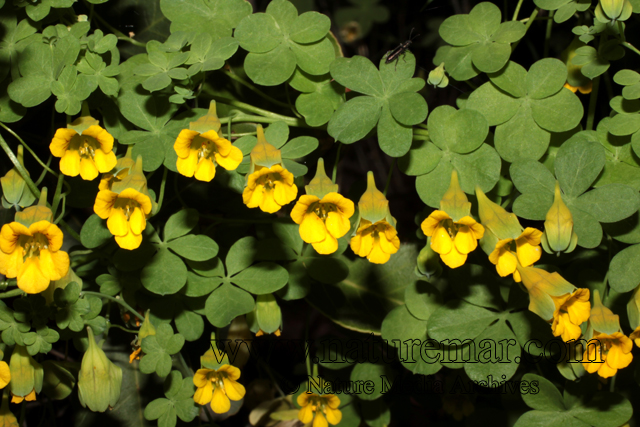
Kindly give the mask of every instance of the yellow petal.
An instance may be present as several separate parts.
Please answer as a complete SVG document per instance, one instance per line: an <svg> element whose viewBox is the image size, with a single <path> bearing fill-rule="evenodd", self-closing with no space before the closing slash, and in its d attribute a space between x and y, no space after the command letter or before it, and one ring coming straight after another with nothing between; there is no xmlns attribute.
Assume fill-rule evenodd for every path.
<svg viewBox="0 0 640 427"><path fill-rule="evenodd" d="M211 407L214 412L219 414L228 412L230 408L230 401L221 388L216 387L213 393L213 397L211 401Z"/></svg>
<svg viewBox="0 0 640 427"><path fill-rule="evenodd" d="M110 150L107 154L100 149L95 151L94 160L99 172L104 173L110 172L117 164L117 159L114 152Z"/></svg>
<svg viewBox="0 0 640 427"><path fill-rule="evenodd" d="M241 150L235 146L231 146L229 152L224 156L217 153L215 155L216 162L222 167L228 170L235 170L239 166L242 161L243 157Z"/></svg>
<svg viewBox="0 0 640 427"><path fill-rule="evenodd" d="M397 252L399 248L399 239L395 235L392 240L388 240L386 233L379 233L379 242L381 249L385 252L389 254L393 254Z"/></svg>
<svg viewBox="0 0 640 427"><path fill-rule="evenodd" d="M52 251L57 251L61 248L63 241L63 233L57 225L49 223L48 221L42 221L48 223L46 229L41 232L43 234L47 237L48 243L48 249Z"/></svg>
<svg viewBox="0 0 640 427"><path fill-rule="evenodd" d="M235 381L239 379L241 374L241 373L240 369L234 366L228 364L224 364L216 371L221 372L225 371L228 377L228 378Z"/></svg>
<svg viewBox="0 0 640 427"><path fill-rule="evenodd" d="M62 157L68 149L71 139L78 133L74 130L69 128L59 128L56 132L49 147L51 152L53 156L58 157Z"/></svg>
<svg viewBox="0 0 640 427"><path fill-rule="evenodd" d="M264 186L260 184L257 184L254 189L250 189L250 187L246 187L243 192L243 201L247 207L252 208L258 207L262 202L263 198L265 197L265 193Z"/></svg>
<svg viewBox="0 0 640 427"><path fill-rule="evenodd" d="M371 251L367 257L370 262L377 264L383 264L387 262L390 258L390 254L383 250L379 243L374 244Z"/></svg>
<svg viewBox="0 0 640 427"><path fill-rule="evenodd" d="M340 400L336 395L332 394L322 396L326 399L326 402L329 408L334 409L335 409L339 408L340 402Z"/></svg>
<svg viewBox="0 0 640 427"><path fill-rule="evenodd" d="M518 260L523 267L527 267L532 265L540 259L541 255L541 248L539 245L535 246L531 245L528 241L524 240L518 240L517 238L516 243L517 247L516 251Z"/></svg>
<svg viewBox="0 0 640 427"><path fill-rule="evenodd" d="M457 268L461 266L465 263L467 258L467 254L460 253L455 246L454 246L450 252L446 254L441 254L440 256L442 260L448 267L452 268Z"/></svg>
<svg viewBox="0 0 640 427"><path fill-rule="evenodd" d="M15 222L11 222L13 223L3 225L0 231L0 250L8 254L13 252L17 246L18 238L25 233L29 233L28 229L22 224Z"/></svg>
<svg viewBox="0 0 640 427"><path fill-rule="evenodd" d="M422 222L421 227L423 233L427 236L432 236L437 229L441 221L448 219L450 219L449 215L445 211L435 210Z"/></svg>
<svg viewBox="0 0 640 427"><path fill-rule="evenodd" d="M107 189L98 191L94 205L94 211L99 217L103 219L107 219L110 215L113 208L115 202L118 197L118 194Z"/></svg>
<svg viewBox="0 0 640 427"><path fill-rule="evenodd" d="M134 234L139 235L143 232L146 227L146 221L145 217L142 212L141 209L136 207L131 215L129 221L129 225L131 230Z"/></svg>
<svg viewBox="0 0 640 427"><path fill-rule="evenodd" d="M481 239L484 235L484 227L471 217L465 216L455 223L466 226L472 231L473 235L476 240Z"/></svg>
<svg viewBox="0 0 640 427"><path fill-rule="evenodd" d="M216 170L215 169L215 165L210 158L204 158L197 164L194 176L198 180L206 182L210 182L214 178Z"/></svg>
<svg viewBox="0 0 640 427"><path fill-rule="evenodd" d="M175 151L179 158L185 158L191 155L191 151L196 153L196 160L197 158L197 150L191 150L192 140L200 133L198 132L187 129L183 129L178 136L173 146Z"/></svg>
<svg viewBox="0 0 640 427"><path fill-rule="evenodd" d="M123 209L121 208L116 208L112 210L110 215L107 221L107 226L110 232L115 236L125 236L129 232L129 228L127 219Z"/></svg>
<svg viewBox="0 0 640 427"><path fill-rule="evenodd" d="M10 369L7 363L3 361L0 361L0 388L3 388L7 386L11 379L11 376Z"/></svg>
<svg viewBox="0 0 640 427"><path fill-rule="evenodd" d="M443 226L438 226L432 236L431 241L431 248L436 252L440 254L445 254L450 252L452 248L453 243L449 234L447 230Z"/></svg>
<svg viewBox="0 0 640 427"><path fill-rule="evenodd" d="M297 188L294 184L293 186L276 180L273 192L275 200L281 207L289 203L295 199L297 195Z"/></svg>
<svg viewBox="0 0 640 427"><path fill-rule="evenodd" d="M351 225L346 215L336 212L329 212L328 216L327 214L326 225L327 230L334 238L339 238L345 235L350 229Z"/></svg>
<svg viewBox="0 0 640 427"><path fill-rule="evenodd" d="M471 252L476 249L477 245L477 241L471 229L467 226L461 226L458 230L454 239L454 243L455 247L459 253L463 254L467 254Z"/></svg>
<svg viewBox="0 0 640 427"><path fill-rule="evenodd" d="M114 139L112 135L104 129L98 125L93 125L88 128L82 132L82 135L86 135L95 138L100 145L100 149L106 153L111 152L113 148Z"/></svg>
<svg viewBox="0 0 640 427"><path fill-rule="evenodd" d="M193 382L196 387L200 388L211 382L208 377L209 372L210 374L214 370L203 368L202 369L198 369L195 373L193 377Z"/></svg>
<svg viewBox="0 0 640 427"><path fill-rule="evenodd" d="M261 210L267 213L273 213L278 211L281 207L281 205L277 203L274 197L274 191L264 191L262 199L259 206Z"/></svg>
<svg viewBox="0 0 640 427"><path fill-rule="evenodd" d="M196 150L191 150L186 156L182 157L178 157L176 165L179 173L184 176L189 177L193 177L197 167L198 154Z"/></svg>
<svg viewBox="0 0 640 427"><path fill-rule="evenodd" d="M299 228L299 232L302 240L308 243L315 243L324 241L328 232L324 223L314 212L311 212L306 214Z"/></svg>
<svg viewBox="0 0 640 427"><path fill-rule="evenodd" d="M224 390L229 399L236 401L241 400L245 395L246 391L243 385L235 381L228 378L223 378Z"/></svg>
<svg viewBox="0 0 640 427"><path fill-rule="evenodd" d="M331 235L332 234L327 233L325 238L323 241L319 242L312 243L313 248L315 249L317 253L324 255L330 254L335 252L338 248L338 242L336 238Z"/></svg>
<svg viewBox="0 0 640 427"><path fill-rule="evenodd" d="M328 422L333 425L337 425L341 420L342 418L342 414L340 410L328 407L325 410L326 415L327 419Z"/></svg>
<svg viewBox="0 0 640 427"><path fill-rule="evenodd" d="M194 395L194 401L198 404L203 405L207 404L211 402L213 397L213 386L210 381L207 381L202 387L198 387Z"/></svg>
<svg viewBox="0 0 640 427"><path fill-rule="evenodd" d="M78 150L67 150L60 161L60 170L64 175L74 177L80 174L80 156Z"/></svg>
<svg viewBox="0 0 640 427"><path fill-rule="evenodd" d="M314 414L313 410L312 405L308 404L305 405L307 406L301 405L302 406L303 406L298 413L298 418L301 422L305 424L310 423L313 419Z"/></svg>
<svg viewBox="0 0 640 427"><path fill-rule="evenodd" d="M80 163L80 174L82 179L90 181L96 178L99 174L98 168L95 163L92 159L85 158L81 158Z"/></svg>
<svg viewBox="0 0 640 427"><path fill-rule="evenodd" d="M18 275L23 263L22 248L17 248L19 249L7 255L4 251L0 251L0 274L4 274L8 278L16 278Z"/></svg>
<svg viewBox="0 0 640 427"><path fill-rule="evenodd" d="M517 261L516 256L512 253L508 251L504 251L499 257L498 262L496 266L496 270L501 277L505 277L516 272Z"/></svg>
<svg viewBox="0 0 640 427"><path fill-rule="evenodd" d="M115 240L118 245L123 249L131 250L136 249L139 247L142 241L142 235L136 235L132 232L128 232L125 236L115 236Z"/></svg>
<svg viewBox="0 0 640 427"><path fill-rule="evenodd" d="M348 219L354 214L355 210L355 206L352 200L346 198L338 193L334 192L327 193L322 199L320 203L327 203L334 204L342 215L343 216Z"/></svg>
<svg viewBox="0 0 640 427"><path fill-rule="evenodd" d="M294 206L290 214L292 219L296 224L300 224L303 220L306 213L312 203L319 201L318 197L310 195L302 195L298 200Z"/></svg>
<svg viewBox="0 0 640 427"><path fill-rule="evenodd" d="M328 425L327 421L322 413L316 411L316 415L313 422L313 427L328 427Z"/></svg>
<svg viewBox="0 0 640 427"><path fill-rule="evenodd" d="M34 294L42 292L48 287L50 280L46 277L44 275L40 268L39 259L34 257L29 257L24 261L18 274L17 283L19 288L25 292L30 294Z"/></svg>
<svg viewBox="0 0 640 427"><path fill-rule="evenodd" d="M304 392L299 395L298 396L296 400L299 406L304 407L309 404L309 400L312 395L311 393Z"/></svg>

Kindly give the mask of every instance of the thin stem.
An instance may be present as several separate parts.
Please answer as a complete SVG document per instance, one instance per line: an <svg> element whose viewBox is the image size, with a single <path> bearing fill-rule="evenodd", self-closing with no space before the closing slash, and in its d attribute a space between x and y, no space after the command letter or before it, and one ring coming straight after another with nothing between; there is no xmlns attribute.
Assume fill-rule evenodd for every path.
<svg viewBox="0 0 640 427"><path fill-rule="evenodd" d="M334 164L332 175L332 180L335 184L336 181L338 164L339 162L342 143L338 141L338 147Z"/></svg>
<svg viewBox="0 0 640 427"><path fill-rule="evenodd" d="M10 128L5 125L4 123L0 122L0 126L3 128L18 140L20 143L35 159L44 169L55 176L59 175L45 164L41 160L35 153L24 141L21 137Z"/></svg>
<svg viewBox="0 0 640 427"><path fill-rule="evenodd" d="M536 17L539 12L539 8L536 8L532 13L527 21L525 25L525 34L535 20ZM511 51L514 52L516 48L519 44L522 39L522 38L513 44L512 43Z"/></svg>
<svg viewBox="0 0 640 427"><path fill-rule="evenodd" d="M629 43L625 41L624 40L621 44L639 55L640 55L640 49L639 51L636 47Z"/></svg>
<svg viewBox="0 0 640 427"><path fill-rule="evenodd" d="M309 330L310 316L310 312L306 310L305 321L305 338L306 368L308 376L311 377L312 373L311 364L310 350L309 343Z"/></svg>
<svg viewBox="0 0 640 427"><path fill-rule="evenodd" d="M389 188L396 161L395 158L393 158L386 182L385 188L383 194L386 196L388 188Z"/></svg>
<svg viewBox="0 0 640 427"><path fill-rule="evenodd" d="M128 329L118 324L111 323L110 322L109 327L115 327L129 333L134 334L138 334L139 332L139 331Z"/></svg>
<svg viewBox="0 0 640 427"><path fill-rule="evenodd" d="M548 56L549 48L549 43L552 31L553 22L552 18L547 21L547 26L545 36L544 48L543 53L543 57L547 57ZM549 17L551 18L555 15L555 10L554 10L549 13Z"/></svg>
<svg viewBox="0 0 640 427"><path fill-rule="evenodd" d="M105 298L115 302L123 306L139 319L139 320L144 321L144 317L142 316L133 308L121 298L117 298L104 294L98 292L88 291L82 291L82 294L87 295L91 295L102 298Z"/></svg>
<svg viewBox="0 0 640 427"><path fill-rule="evenodd" d="M518 17L519 12L523 2L523 0L519 0L513 15L512 21L516 21Z"/></svg>
<svg viewBox="0 0 640 427"><path fill-rule="evenodd" d="M588 113L586 126L586 130L593 130L595 115L596 108L598 95L600 80L600 75L593 80L592 91L590 97Z"/></svg>
<svg viewBox="0 0 640 427"><path fill-rule="evenodd" d="M37 181L35 181L35 185L38 186L41 184L45 177L48 171L47 172L48 167L49 166L52 159L52 155L49 155L49 157L46 164L47 168L47 169L43 169Z"/></svg>
<svg viewBox="0 0 640 427"><path fill-rule="evenodd" d="M617 375L616 373L611 379L609 391L612 393L613 393L615 389L615 386Z"/></svg>
<svg viewBox="0 0 640 427"><path fill-rule="evenodd" d="M246 87L264 99L274 104L285 108L289 108L291 106L286 103L277 100L268 95L256 87L239 76L229 71L225 71L225 74L242 85Z"/></svg>
<svg viewBox="0 0 640 427"><path fill-rule="evenodd" d="M64 176L61 172L58 176L58 178L57 183L54 195L52 200L53 200L52 206L51 211L52 209L52 215L55 217L59 203L60 203L62 187L64 180Z"/></svg>
<svg viewBox="0 0 640 427"><path fill-rule="evenodd" d="M309 128L310 126L306 125L306 123L301 122L300 119L289 117L284 116L276 117L266 117L258 115L249 115L238 111L235 115L227 117L221 117L220 120L230 120L234 123L242 122L263 123L267 124L284 121L288 126Z"/></svg>
<svg viewBox="0 0 640 427"><path fill-rule="evenodd" d="M25 295L26 293L20 289L18 288L5 292L0 294L0 299L6 299L11 298L17 296Z"/></svg>
<svg viewBox="0 0 640 427"><path fill-rule="evenodd" d="M157 205L157 208L156 213L159 212L162 206L165 193L165 189L168 172L168 168L164 168L162 180L160 188L160 193Z"/></svg>
<svg viewBox="0 0 640 427"><path fill-rule="evenodd" d="M56 219L54 220L54 224L58 224L62 219L65 213L66 209L66 193L65 193L61 196L62 202L62 207L60 213Z"/></svg>

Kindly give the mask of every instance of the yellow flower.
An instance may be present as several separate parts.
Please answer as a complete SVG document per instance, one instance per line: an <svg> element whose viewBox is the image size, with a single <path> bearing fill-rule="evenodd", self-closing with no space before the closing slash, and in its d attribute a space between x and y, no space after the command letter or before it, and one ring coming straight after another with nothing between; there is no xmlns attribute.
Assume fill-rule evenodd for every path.
<svg viewBox="0 0 640 427"><path fill-rule="evenodd" d="M210 403L212 410L216 413L224 413L230 410L230 400L238 401L242 399L246 392L244 386L236 381L240 378L240 370L236 367L225 364L216 370L203 368L198 370L193 377L193 381L197 388L194 396L194 400L197 404L204 405Z"/></svg>
<svg viewBox="0 0 640 427"><path fill-rule="evenodd" d="M592 373L597 372L600 377L607 378L611 377L617 373L617 370L627 367L631 362L633 358L631 352L633 345L632 340L620 332L616 332L609 334L596 332L591 340L587 343L587 347L584 353L582 362L584 367L587 372Z"/></svg>
<svg viewBox="0 0 640 427"><path fill-rule="evenodd" d="M59 227L46 220L42 220L32 224L28 227L16 221L4 225L0 231L0 274L4 274L8 278L17 278L17 286L26 293L33 294L45 291L52 280L58 280L67 274L69 267L69 257L67 253L60 250L63 240L63 235Z"/></svg>
<svg viewBox="0 0 640 427"><path fill-rule="evenodd" d="M9 384L12 396L11 403L20 403L25 400L32 401L36 401L36 394L41 392L43 381L43 367L31 357L25 346L16 345L12 353L9 364L11 381Z"/></svg>
<svg viewBox="0 0 640 427"><path fill-rule="evenodd" d="M303 241L310 243L319 254L330 254L336 251L338 247L337 239L345 235L350 229L349 218L353 215L355 210L354 203L350 200L335 192L330 192L321 199L313 195L302 195L291 212L291 217L295 223L300 225L299 232Z"/></svg>
<svg viewBox="0 0 640 427"><path fill-rule="evenodd" d="M142 233L146 227L146 216L150 214L152 208L152 204L150 198L132 188L126 188L119 194L107 189L99 191L95 201L94 208L95 213L102 219L107 219L107 226L109 230L115 237L116 242L121 248L130 250L138 248L142 241Z"/></svg>
<svg viewBox="0 0 640 427"><path fill-rule="evenodd" d="M400 243L396 229L385 220L380 220L373 224L367 220L362 218L356 234L351 238L350 245L353 252L362 257L366 257L371 263L381 264L385 263L390 259L390 255L396 253L400 247Z"/></svg>
<svg viewBox="0 0 640 427"><path fill-rule="evenodd" d="M9 365L5 362L4 361L0 361L0 389L4 388L10 383L11 379L11 373Z"/></svg>
<svg viewBox="0 0 640 427"><path fill-rule="evenodd" d="M631 340L635 342L636 346L640 347L640 326L638 326L630 335L629 337Z"/></svg>
<svg viewBox="0 0 640 427"><path fill-rule="evenodd" d="M591 311L589 289L583 288L578 288L572 294L568 293L558 297L551 296L554 302L556 308L553 317L552 330L554 336L560 336L563 341L567 342L571 340L576 340L581 336L582 332L580 325L589 319Z"/></svg>
<svg viewBox="0 0 640 427"><path fill-rule="evenodd" d="M243 192L243 201L246 206L250 208L260 207L261 210L268 213L273 213L279 210L283 206L295 200L298 191L297 187L294 183L294 178L292 173L285 169L280 164L276 164L268 168L263 166L256 166L255 171L249 175L247 185Z"/></svg>
<svg viewBox="0 0 640 427"><path fill-rule="evenodd" d="M304 392L298 396L297 401L298 405L302 407L298 413L298 418L302 423L307 424L313 420L313 427L328 427L328 424L336 425L342 420L342 413L338 408L340 404L340 399L334 394L319 395L314 393Z"/></svg>
<svg viewBox="0 0 640 427"><path fill-rule="evenodd" d="M230 141L219 136L215 130L210 130L202 134L194 130L182 129L174 144L174 149L178 155L177 168L180 174L189 177L195 176L197 180L209 182L214 178L216 164L228 170L235 170L242 161L243 155L239 148L232 145Z"/></svg>
<svg viewBox="0 0 640 427"><path fill-rule="evenodd" d="M477 245L477 240L483 237L484 233L484 227L469 216L465 216L456 222L445 212L440 210L435 210L421 223L421 228L425 235L431 237L431 247L435 252L439 253L442 260L445 264L451 268L456 268L462 266L465 262L467 258L467 254L476 249Z"/></svg>
<svg viewBox="0 0 640 427"><path fill-rule="evenodd" d="M114 138L104 129L98 125L91 125L80 133L71 128L61 128L57 130L50 144L50 151L56 157L60 157L60 171L65 175L74 177L80 174L83 180L93 180L101 173L109 172L116 164L116 157L113 148Z"/></svg>
<svg viewBox="0 0 640 427"><path fill-rule="evenodd" d="M565 83L564 88L566 88L570 90L574 93L578 91L582 94L590 94L592 90L592 81L588 81L584 86L575 87L570 85L569 82Z"/></svg>
<svg viewBox="0 0 640 427"><path fill-rule="evenodd" d="M540 244L542 232L536 229L528 227L515 240L510 238L505 239L498 241L494 250L489 256L490 262L496 265L497 272L501 277L505 277L512 273L516 282L521 282L521 274L516 270L518 263L523 267L529 267L539 260L541 256L541 251Z"/></svg>

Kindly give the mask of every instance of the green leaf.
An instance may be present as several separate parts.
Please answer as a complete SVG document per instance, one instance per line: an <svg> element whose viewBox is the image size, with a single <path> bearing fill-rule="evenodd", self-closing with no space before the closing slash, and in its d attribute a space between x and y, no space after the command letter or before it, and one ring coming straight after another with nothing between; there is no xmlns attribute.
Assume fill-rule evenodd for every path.
<svg viewBox="0 0 640 427"><path fill-rule="evenodd" d="M411 127L401 124L393 117L391 112L387 106L383 106L378 123L377 130L378 141L381 149L388 155L392 157L399 157L407 153L410 148L413 135Z"/></svg>
<svg viewBox="0 0 640 427"><path fill-rule="evenodd" d="M524 374L523 380L530 384L535 380L538 384L539 393L528 393L522 395L523 399L528 406L534 409L542 411L564 411L565 407L562 396L556 387L547 379L538 375L532 374Z"/></svg>
<svg viewBox="0 0 640 427"><path fill-rule="evenodd" d="M529 160L524 160L512 163L509 170L511 179L518 190L522 193L531 193L535 192L546 193L553 193L555 189L555 178L551 172L543 165L537 161Z"/></svg>
<svg viewBox="0 0 640 427"><path fill-rule="evenodd" d="M462 154L468 153L475 150L480 147L488 134L489 128L487 122L481 113L474 110L464 109L456 111L454 108L447 106L440 106L433 110L429 118L428 124L431 140L440 148L445 151L451 151Z"/></svg>
<svg viewBox="0 0 640 427"><path fill-rule="evenodd" d="M552 132L564 132L573 129L579 124L584 112L582 104L576 95L568 90L561 90L556 94L546 98L531 101L531 113L537 124L542 128Z"/></svg>
<svg viewBox="0 0 640 427"><path fill-rule="evenodd" d="M244 65L247 76L257 84L265 86L275 86L283 83L291 77L296 67L296 56L287 45L281 44L274 49L266 53L249 53L246 58Z"/></svg>
<svg viewBox="0 0 640 427"><path fill-rule="evenodd" d="M406 154L398 159L398 168L404 173L411 176L417 176L426 174L433 170L438 164L442 156L442 151L436 147L436 145L431 142L423 140L413 140L410 151Z"/></svg>
<svg viewBox="0 0 640 427"><path fill-rule="evenodd" d="M449 187L453 167L449 161L443 159L438 163L437 167L430 172L420 176L416 180L416 189L422 201L429 206L436 208L439 208L440 200Z"/></svg>
<svg viewBox="0 0 640 427"><path fill-rule="evenodd" d="M484 308L472 305L465 302L452 300L434 312L429 319L429 326L428 330L429 336L439 341L457 339L463 341L466 339L474 339L479 335L494 321L498 318L498 313L492 312Z"/></svg>
<svg viewBox="0 0 640 427"><path fill-rule="evenodd" d="M334 47L329 38L325 38L315 43L302 45L302 44L291 43L290 48L295 55L298 67L302 70L312 75L323 75L329 72L332 63L336 55Z"/></svg>
<svg viewBox="0 0 640 427"><path fill-rule="evenodd" d="M285 268L277 264L270 262L261 262L250 267L242 271L238 274L232 277L231 281L247 291L257 295L268 294L276 291L285 286L288 280L288 274Z"/></svg>
<svg viewBox="0 0 640 427"><path fill-rule="evenodd" d="M160 248L154 256L141 271L140 278L143 286L149 291L159 295L168 295L176 293L185 285L187 278L187 268L181 259L164 248Z"/></svg>
<svg viewBox="0 0 640 427"><path fill-rule="evenodd" d="M150 373L154 372L161 377L166 377L171 372L171 355L178 353L184 345L185 341L184 337L180 334L174 334L171 326L166 323L162 323L157 328L156 334L143 338L141 342L141 347L145 355L141 358L139 367L142 373Z"/></svg>
<svg viewBox="0 0 640 427"><path fill-rule="evenodd" d="M368 363L364 363L357 363L351 372L350 381L359 382L359 381L373 383L373 390L367 387L367 392L359 395L359 398L363 400L375 400L382 397L384 390L385 392L383 381L381 381L382 376L386 376L389 382L393 382L394 377L388 365Z"/></svg>
<svg viewBox="0 0 640 427"><path fill-rule="evenodd" d="M428 320L431 315L438 307L442 305L442 298L438 289L430 283L422 280L420 281L416 281L406 287L404 298L406 306L410 313L415 317L421 320Z"/></svg>
<svg viewBox="0 0 640 427"><path fill-rule="evenodd" d="M438 30L440 35L445 42L455 46L466 46L480 40L481 36L470 28L469 19L469 15L457 14L449 17L443 21Z"/></svg>
<svg viewBox="0 0 640 427"><path fill-rule="evenodd" d="M273 145L276 148L280 148L285 145L288 139L289 135L289 126L284 122L280 121L271 124L265 131L265 137L269 143Z"/></svg>
<svg viewBox="0 0 640 427"><path fill-rule="evenodd" d="M331 63L330 72L332 77L343 86L348 88L354 91L373 96L383 96L384 92L384 86L379 72L371 61L364 57L357 55L351 58L337 58Z"/></svg>
<svg viewBox="0 0 640 427"><path fill-rule="evenodd" d="M400 123L407 126L412 126L424 122L427 116L428 110L427 104L421 94L410 92L408 93L397 93L389 98L389 108L394 118Z"/></svg>
<svg viewBox="0 0 640 427"><path fill-rule="evenodd" d="M479 111L486 117L489 126L495 126L506 122L514 116L520 107L522 101L507 94L501 91L491 82L487 82L472 92L465 107Z"/></svg>
<svg viewBox="0 0 640 427"><path fill-rule="evenodd" d="M203 235L189 235L177 238L168 243L167 247L181 257L194 261L205 261L216 256L218 252L218 245L210 237Z"/></svg>
<svg viewBox="0 0 640 427"><path fill-rule="evenodd" d="M350 144L364 138L375 126L381 114L382 106L379 100L372 97L362 96L356 97L341 105L331 118L327 130L330 136L339 141L346 144Z"/></svg>
<svg viewBox="0 0 640 427"><path fill-rule="evenodd" d="M562 89L567 80L567 66L559 60L554 58L546 58L536 62L530 67L525 80L526 90L529 97L533 99L543 99L555 94Z"/></svg>
<svg viewBox="0 0 640 427"><path fill-rule="evenodd" d="M301 44L306 44L316 42L325 36L329 31L331 24L330 19L326 16L316 12L306 12L296 18L293 22L289 31L289 37L295 42Z"/></svg>
<svg viewBox="0 0 640 427"><path fill-rule="evenodd" d="M197 225L199 218L198 210L192 209L183 209L170 217L167 221L164 228L164 241L168 242L174 239L187 234Z"/></svg>
<svg viewBox="0 0 640 427"><path fill-rule="evenodd" d="M628 217L637 211L640 203L637 191L628 186L620 184L611 184L598 187L580 196L575 202L575 206L594 217L597 221L608 223L619 221Z"/></svg>
<svg viewBox="0 0 640 427"><path fill-rule="evenodd" d="M196 28L209 33L214 41L224 37L231 36L233 28L237 27L241 20L252 13L252 8L251 4L242 0L224 0L213 2L206 2L202 0L182 0L178 1L168 0L161 0L160 5L162 12L171 22L171 32L185 31L189 32Z"/></svg>
<svg viewBox="0 0 640 427"><path fill-rule="evenodd" d="M247 292L228 283L224 284L211 293L211 295L207 298L205 306L205 313L207 318L211 324L217 327L223 327L228 326L235 317L248 313L254 309L255 302L252 296Z"/></svg>
<svg viewBox="0 0 640 427"><path fill-rule="evenodd" d="M615 255L612 259L609 268L608 277L611 287L617 292L623 293L635 289L640 281L640 271L636 268L640 259L640 245L634 245L624 249Z"/></svg>
<svg viewBox="0 0 640 427"><path fill-rule="evenodd" d="M510 60L507 65L501 70L488 76L493 84L503 91L516 98L520 98L526 96L526 89L525 84L527 81L527 71L520 65Z"/></svg>
<svg viewBox="0 0 640 427"><path fill-rule="evenodd" d="M178 331L187 341L196 341L201 337L204 331L204 322L201 315L195 313L189 310L182 310L175 318L175 324Z"/></svg>
<svg viewBox="0 0 640 427"><path fill-rule="evenodd" d="M286 144L281 150L281 154L283 158L290 159L296 159L301 158L313 152L318 147L319 143L317 139L312 137L306 136L302 136L293 139Z"/></svg>
<svg viewBox="0 0 640 427"><path fill-rule="evenodd" d="M559 182L564 193L570 197L576 197L583 193L589 188L604 166L605 162L605 156L603 147L596 142L585 138L583 134L578 134L565 142L560 148L557 153L555 161L555 174Z"/></svg>
<svg viewBox="0 0 640 427"><path fill-rule="evenodd" d="M236 241L229 250L226 259L227 276L230 277L250 266L254 261L256 245L256 239L251 236L247 236Z"/></svg>
<svg viewBox="0 0 640 427"><path fill-rule="evenodd" d="M476 359L472 359L465 363L464 367L465 371L472 381L487 382L487 387L492 388L500 388L501 381L510 379L515 373L519 365L519 361L521 356L521 347L517 344L516 337L504 321L500 321L490 326L473 340L476 354L472 356Z"/></svg>
<svg viewBox="0 0 640 427"><path fill-rule="evenodd" d="M248 16L241 21L234 33L234 38L237 39L241 47L249 52L258 53L265 53L271 51L279 45L284 42L284 36L281 29L278 26L275 19L269 14L265 13L257 13Z"/></svg>
<svg viewBox="0 0 640 427"><path fill-rule="evenodd" d="M96 248L111 240L112 236L106 225L106 221L103 220L95 214L92 214L84 223L80 233L81 242L86 248L91 249Z"/></svg>

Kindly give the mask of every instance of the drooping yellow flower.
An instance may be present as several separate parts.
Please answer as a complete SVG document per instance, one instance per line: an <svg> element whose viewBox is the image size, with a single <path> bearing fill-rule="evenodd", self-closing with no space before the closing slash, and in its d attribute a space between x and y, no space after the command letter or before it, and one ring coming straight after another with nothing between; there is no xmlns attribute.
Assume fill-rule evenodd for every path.
<svg viewBox="0 0 640 427"><path fill-rule="evenodd" d="M584 86L575 87L570 85L569 82L565 83L564 88L566 88L570 90L574 93L578 91L582 94L590 94L592 90L592 81L587 82Z"/></svg>
<svg viewBox="0 0 640 427"><path fill-rule="evenodd" d="M44 291L52 280L58 280L67 274L70 262L68 254L60 250L63 240L63 235L58 226L46 220L41 220L28 226L16 221L4 225L0 231L0 274L4 274L8 278L17 278L17 286L26 293L33 294ZM24 213L37 207L26 208Z"/></svg>
<svg viewBox="0 0 640 427"><path fill-rule="evenodd" d="M607 378L614 376L618 370L627 367L631 362L633 358L631 352L633 345L631 339L626 336L621 332L615 332L611 334L596 332L591 340L588 341L586 349L584 353L582 363L586 371L590 373L597 372L600 377Z"/></svg>
<svg viewBox="0 0 640 427"><path fill-rule="evenodd" d="M465 262L469 253L476 249L478 240L484 236L484 227L476 221L471 216L466 216L455 222L446 212L439 210L435 210L421 223L421 228L425 235L431 237L431 248L440 255L443 262L451 268L456 268L462 266Z"/></svg>
<svg viewBox="0 0 640 427"><path fill-rule="evenodd" d="M508 238L498 241L494 250L489 256L489 261L496 265L497 272L501 277L505 277L512 273L515 282L521 282L521 277L517 269L518 264L524 267L529 267L539 260L541 256L540 240L543 233L535 228L528 227L515 239Z"/></svg>
<svg viewBox="0 0 640 427"><path fill-rule="evenodd" d="M110 190L101 190L97 195L94 206L94 211L100 218L107 219L107 226L109 230L115 237L116 242L121 248L130 250L138 248L142 241L142 233L146 227L146 216L150 214L152 206L150 198L132 188L127 188L118 194Z"/></svg>
<svg viewBox="0 0 640 427"><path fill-rule="evenodd" d="M568 293L562 296L557 297L551 296L554 302L556 308L553 317L552 330L554 336L559 336L566 342L577 339L581 336L582 332L580 325L588 320L591 312L590 297L589 289L583 288L578 288L572 293Z"/></svg>
<svg viewBox="0 0 640 427"><path fill-rule="evenodd" d="M4 388L10 383L11 379L11 373L9 365L5 362L4 361L0 361L0 389Z"/></svg>
<svg viewBox="0 0 640 427"><path fill-rule="evenodd" d="M9 364L11 380L9 384L12 396L11 403L20 403L25 400L32 401L36 401L36 394L42 390L43 380L43 369L41 365L33 359L24 346L16 345L12 353Z"/></svg>
<svg viewBox="0 0 640 427"><path fill-rule="evenodd" d="M210 130L202 134L194 130L182 129L174 144L174 149L178 155L177 166L178 172L183 175L189 177L194 177L201 181L209 182L214 178L216 164L228 170L235 170L242 161L243 155L239 148L232 145L230 141L219 136L215 130Z"/></svg>
<svg viewBox="0 0 640 427"><path fill-rule="evenodd" d="M353 252L359 256L367 258L370 262L378 264L385 264L390 258L390 256L398 251L400 246L400 242L395 228L384 220L379 221L372 224L369 220L362 219L356 233L352 238L350 242L350 246Z"/></svg>
<svg viewBox="0 0 640 427"><path fill-rule="evenodd" d="M57 130L50 144L50 150L54 157L60 157L60 171L65 175L73 177L79 175L85 180L93 180L101 173L109 172L116 164L116 157L113 151L114 137L99 125L98 121L90 117L81 117L66 128L61 128Z"/></svg>
<svg viewBox="0 0 640 427"><path fill-rule="evenodd" d="M340 400L336 395L332 394L319 395L315 393L304 392L297 397L297 404L302 407L298 413L298 418L302 423L307 424L313 422L312 427L328 427L328 424L336 425L342 420L342 414L339 409Z"/></svg>
<svg viewBox="0 0 640 427"><path fill-rule="evenodd" d="M208 369L206 368L198 369L193 378L193 381L197 388L194 397L194 401L198 404L203 405L210 404L212 409L216 413L224 413L230 410L230 400L238 401L244 397L246 391L243 385L237 382L241 374L238 368L225 363L217 369Z"/></svg>
<svg viewBox="0 0 640 427"><path fill-rule="evenodd" d="M299 232L303 241L310 243L319 254L331 254L339 248L337 239L345 235L350 229L349 218L355 213L355 207L352 201L335 192L330 192L321 199L314 195L302 195L291 212L291 217L295 223L300 225Z"/></svg>
<svg viewBox="0 0 640 427"><path fill-rule="evenodd" d="M283 206L294 200L297 196L297 187L294 183L294 178L292 173L285 169L280 164L276 164L270 167L256 166L255 171L249 175L247 185L243 192L243 201L246 206L250 208L260 207L262 211L269 213L277 212Z"/></svg>
<svg viewBox="0 0 640 427"><path fill-rule="evenodd" d="M640 347L640 326L639 326L630 334L629 338L635 343L637 347Z"/></svg>

